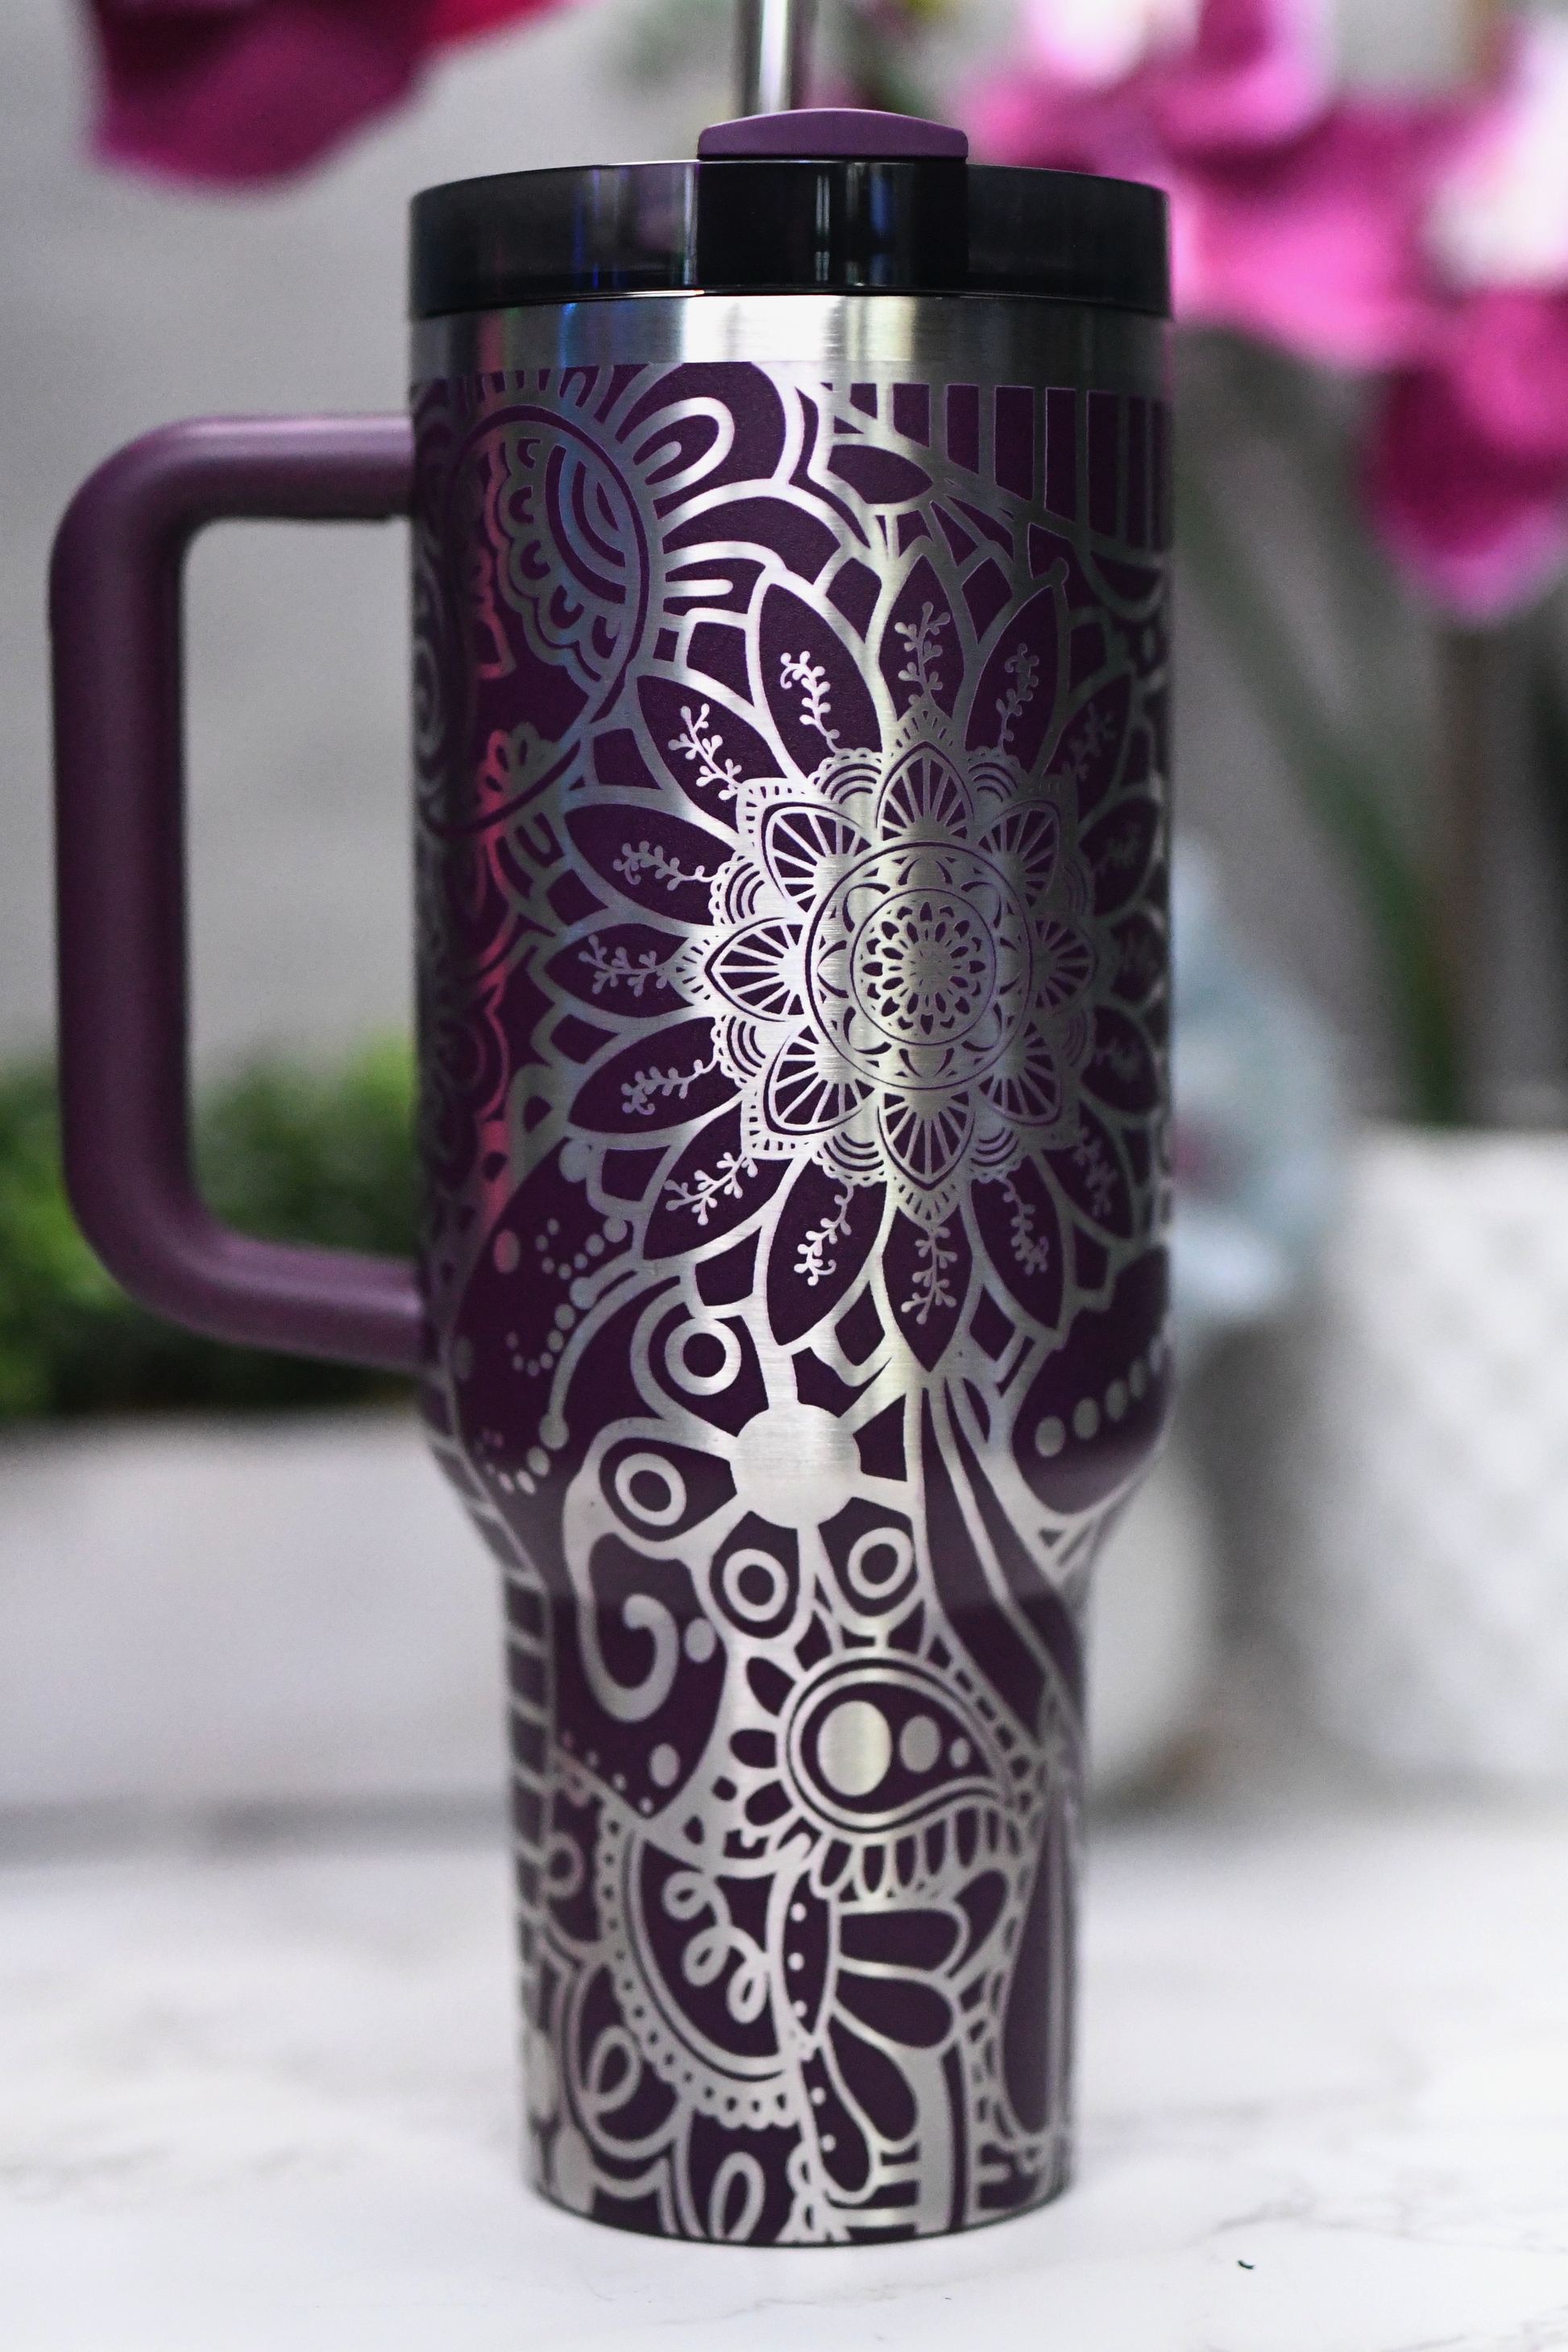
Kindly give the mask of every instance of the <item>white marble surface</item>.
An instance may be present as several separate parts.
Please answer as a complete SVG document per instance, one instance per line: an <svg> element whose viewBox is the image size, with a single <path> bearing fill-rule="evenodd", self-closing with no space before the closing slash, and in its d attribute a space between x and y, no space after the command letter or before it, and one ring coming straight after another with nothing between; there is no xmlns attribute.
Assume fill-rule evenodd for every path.
<svg viewBox="0 0 1568 2352"><path fill-rule="evenodd" d="M252 1851L16 1867L0 1875L0 2243L5 2345L34 2352L514 2352L514 2347L853 2347L990 2341L1069 2352L1522 2352L1568 2344L1568 1814L1383 1809L1301 1794L1107 1828L1098 1835L1086 1926L1082 2162L1078 2186L1052 2210L965 2238L885 2250L772 2252L668 2246L602 2231L538 2204L517 2181L506 1866L499 1848Z"/></svg>

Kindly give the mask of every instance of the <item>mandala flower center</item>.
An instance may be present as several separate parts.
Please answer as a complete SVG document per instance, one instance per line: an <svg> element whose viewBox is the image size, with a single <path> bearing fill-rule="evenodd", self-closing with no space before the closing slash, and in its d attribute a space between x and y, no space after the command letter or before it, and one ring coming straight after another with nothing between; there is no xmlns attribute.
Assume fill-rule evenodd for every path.
<svg viewBox="0 0 1568 2352"><path fill-rule="evenodd" d="M854 995L871 1022L894 1041L924 1044L950 1041L964 1034L984 1014L995 981L996 952L972 908L950 893L917 890L902 892L886 900L862 926L855 940L851 959Z"/></svg>
<svg viewBox="0 0 1568 2352"><path fill-rule="evenodd" d="M816 1022L838 1055L861 1076L897 1092L952 1089L984 1075L1012 1045L1027 1013L1033 962L1030 927L1010 879L989 858L963 845L925 840L872 853L840 878L819 908L805 947L806 982Z"/></svg>

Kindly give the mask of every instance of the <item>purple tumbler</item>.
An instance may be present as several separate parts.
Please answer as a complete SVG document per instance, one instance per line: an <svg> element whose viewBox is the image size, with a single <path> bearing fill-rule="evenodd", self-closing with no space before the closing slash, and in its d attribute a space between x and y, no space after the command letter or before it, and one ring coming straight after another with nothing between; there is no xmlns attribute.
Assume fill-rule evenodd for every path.
<svg viewBox="0 0 1568 2352"><path fill-rule="evenodd" d="M1167 298L1163 199L1124 183L969 165L962 134L890 116L802 111L719 127L692 163L519 173L430 191L413 207L414 430L402 419L200 420L132 444L86 484L63 523L55 571L63 1078L68 1181L86 1232L130 1290L200 1330L416 1372L434 1446L503 1568L531 2172L545 2196L609 2224L672 2237L796 2244L879 2240L972 2227L1049 2199L1068 2179L1085 1588L1097 1546L1154 1450L1167 1409ZM179 646L182 558L195 530L221 516L383 517L413 522L423 1260L415 1267L260 1243L218 1226L193 1188L187 1138Z"/></svg>

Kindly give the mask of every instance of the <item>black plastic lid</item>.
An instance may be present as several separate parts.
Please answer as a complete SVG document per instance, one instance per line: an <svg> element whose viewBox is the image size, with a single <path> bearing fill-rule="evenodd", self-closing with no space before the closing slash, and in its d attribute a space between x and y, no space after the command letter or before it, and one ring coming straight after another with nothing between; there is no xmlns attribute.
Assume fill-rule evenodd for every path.
<svg viewBox="0 0 1568 2352"><path fill-rule="evenodd" d="M411 311L417 318L601 296L673 290L717 292L981 292L1025 295L1168 315L1167 205L1161 192L1142 184L1082 174L969 164L952 153L910 155L757 156L520 173L450 184L418 194L412 205Z"/></svg>

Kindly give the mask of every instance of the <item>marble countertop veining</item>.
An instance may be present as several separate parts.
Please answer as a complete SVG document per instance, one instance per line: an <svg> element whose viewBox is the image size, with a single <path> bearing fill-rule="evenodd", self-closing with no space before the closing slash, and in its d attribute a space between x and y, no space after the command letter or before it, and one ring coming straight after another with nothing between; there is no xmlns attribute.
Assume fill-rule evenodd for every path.
<svg viewBox="0 0 1568 2352"><path fill-rule="evenodd" d="M0 1875L0 2331L8 2352L512 2352L523 2347L842 2352L989 2341L1068 2352L1515 2352L1568 2345L1568 1811L1394 1807L1306 1798L1268 1810L1182 1811L1098 1832L1086 1914L1080 2178L1057 2206L976 2234L892 2248L802 2252L678 2247L595 2228L533 2200L518 2182L507 1869L499 1845L305 1846L13 1866Z"/></svg>

